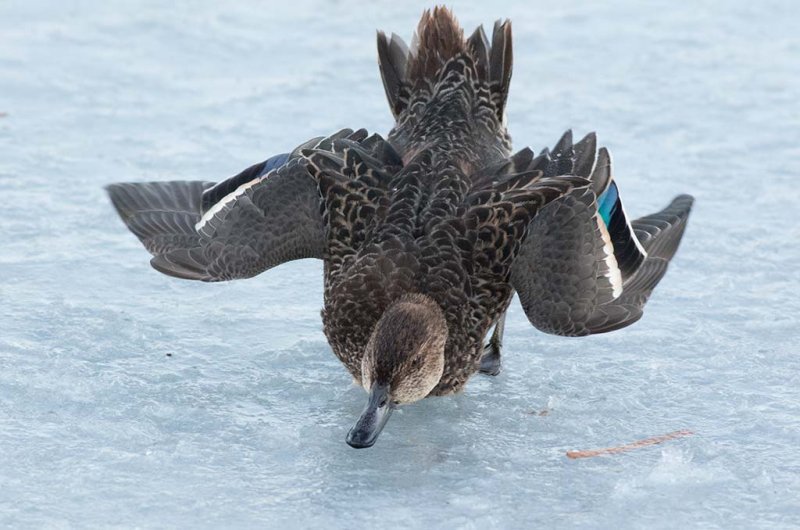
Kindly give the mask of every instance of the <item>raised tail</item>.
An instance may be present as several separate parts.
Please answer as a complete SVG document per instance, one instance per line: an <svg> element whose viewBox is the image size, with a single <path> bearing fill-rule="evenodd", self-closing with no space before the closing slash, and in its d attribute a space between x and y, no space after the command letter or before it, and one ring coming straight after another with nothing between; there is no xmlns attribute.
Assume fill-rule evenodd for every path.
<svg viewBox="0 0 800 530"><path fill-rule="evenodd" d="M502 118L507 98L513 63L511 24L509 20L495 22L490 43L481 24L469 38L465 39L463 30L450 10L444 7L437 7L423 13L410 48L396 33L389 36L378 30L379 66L388 101L395 118L407 108L409 96L416 88L436 82L440 73L448 61L461 55L468 55L474 64L477 75L489 88L498 118Z"/></svg>
<svg viewBox="0 0 800 530"><path fill-rule="evenodd" d="M413 150L414 139L421 136L429 139L455 123L468 119L478 121L485 129L485 138L478 142L481 147L493 150L499 146L499 152L507 156L511 144L503 124L513 62L511 24L508 20L495 22L491 40L487 38L482 26L477 28L468 39L450 10L442 6L424 12L410 47L395 33L390 36L378 31L378 46L379 66L388 102L397 123L390 140L401 150ZM473 130L469 135L473 138L482 136L482 132ZM484 160L487 153L478 153ZM436 108L431 113L423 110Z"/></svg>

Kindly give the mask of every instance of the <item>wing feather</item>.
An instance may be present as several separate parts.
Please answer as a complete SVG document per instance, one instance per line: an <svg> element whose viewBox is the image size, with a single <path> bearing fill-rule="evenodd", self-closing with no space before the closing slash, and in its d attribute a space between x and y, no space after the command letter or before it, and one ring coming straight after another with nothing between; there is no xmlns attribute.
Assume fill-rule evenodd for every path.
<svg viewBox="0 0 800 530"><path fill-rule="evenodd" d="M591 189L576 191L546 206L531 223L525 240L512 268L511 281L532 324L542 331L561 335L576 336L607 332L627 326L641 318L644 306L653 290L663 276L683 234L693 200L689 195L679 196L664 210L632 222L628 220L614 181L610 154L604 147L591 154L597 144L593 133L573 146L571 132L567 131L552 150L545 149L530 165L546 176L560 175L564 171L574 174L590 175Z"/></svg>

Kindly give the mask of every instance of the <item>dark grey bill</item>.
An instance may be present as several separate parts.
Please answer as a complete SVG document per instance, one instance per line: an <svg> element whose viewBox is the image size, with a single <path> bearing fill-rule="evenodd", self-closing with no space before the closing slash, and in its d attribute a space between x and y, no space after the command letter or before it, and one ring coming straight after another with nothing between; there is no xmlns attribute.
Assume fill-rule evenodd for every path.
<svg viewBox="0 0 800 530"><path fill-rule="evenodd" d="M389 398L389 390L387 385L373 385L369 395L368 403L355 425L348 433L346 441L351 447L358 448L366 448L372 446L385 425L393 409L392 405Z"/></svg>

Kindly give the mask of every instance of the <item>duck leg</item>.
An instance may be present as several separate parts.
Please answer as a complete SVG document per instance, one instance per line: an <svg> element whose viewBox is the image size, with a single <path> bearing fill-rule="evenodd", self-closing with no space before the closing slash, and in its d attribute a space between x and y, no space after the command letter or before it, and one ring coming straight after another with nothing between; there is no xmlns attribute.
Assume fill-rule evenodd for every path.
<svg viewBox="0 0 800 530"><path fill-rule="evenodd" d="M506 315L506 311L502 313L496 324L492 335L489 341L484 348L484 352L481 358L479 372L485 374L495 376L500 373L501 365L501 357L500 355Z"/></svg>

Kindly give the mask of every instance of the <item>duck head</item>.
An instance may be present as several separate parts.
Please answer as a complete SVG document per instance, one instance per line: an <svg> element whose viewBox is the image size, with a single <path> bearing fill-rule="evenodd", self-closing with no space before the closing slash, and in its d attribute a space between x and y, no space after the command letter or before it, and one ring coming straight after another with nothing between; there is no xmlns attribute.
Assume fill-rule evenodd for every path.
<svg viewBox="0 0 800 530"><path fill-rule="evenodd" d="M448 333L447 325L443 312L437 303L425 295L415 294L402 297L386 309L373 330L362 360L362 385L369 394L366 407L347 437L347 443L354 448L366 448L374 444L394 408L423 399L432 391L442 377L445 359L444 354Z"/></svg>

